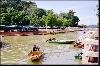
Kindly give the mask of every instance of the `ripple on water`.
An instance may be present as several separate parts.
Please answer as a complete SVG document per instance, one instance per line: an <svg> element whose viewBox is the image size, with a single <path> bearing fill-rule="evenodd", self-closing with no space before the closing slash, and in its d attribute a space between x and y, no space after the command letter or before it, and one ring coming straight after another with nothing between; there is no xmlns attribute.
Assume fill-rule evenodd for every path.
<svg viewBox="0 0 100 66"><path fill-rule="evenodd" d="M12 65L17 63L14 61L9 61L11 60L7 61L1 62L2 66L3 64L6 65Z"/></svg>
<svg viewBox="0 0 100 66"><path fill-rule="evenodd" d="M26 63L27 59L21 59L16 62L19 64L28 64Z"/></svg>

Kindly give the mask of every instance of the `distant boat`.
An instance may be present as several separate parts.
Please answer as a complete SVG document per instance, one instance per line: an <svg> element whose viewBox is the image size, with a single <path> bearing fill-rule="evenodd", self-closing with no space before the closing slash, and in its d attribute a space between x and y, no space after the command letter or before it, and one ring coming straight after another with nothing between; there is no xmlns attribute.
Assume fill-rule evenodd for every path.
<svg viewBox="0 0 100 66"><path fill-rule="evenodd" d="M76 30L72 29L67 30L70 32L76 32L74 31Z"/></svg>
<svg viewBox="0 0 100 66"><path fill-rule="evenodd" d="M74 32L76 31L72 28L74 27L68 27L68 32Z"/></svg>
<svg viewBox="0 0 100 66"><path fill-rule="evenodd" d="M49 43L53 43L64 44L71 44L76 41L72 40L55 40L53 41L48 41Z"/></svg>

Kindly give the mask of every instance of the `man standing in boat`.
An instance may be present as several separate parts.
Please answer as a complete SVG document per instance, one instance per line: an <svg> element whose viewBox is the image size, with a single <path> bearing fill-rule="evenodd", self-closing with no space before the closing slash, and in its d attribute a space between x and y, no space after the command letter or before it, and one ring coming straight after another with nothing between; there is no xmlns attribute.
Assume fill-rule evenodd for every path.
<svg viewBox="0 0 100 66"><path fill-rule="evenodd" d="M35 45L34 45L33 49L33 53L35 51L39 51L40 48Z"/></svg>

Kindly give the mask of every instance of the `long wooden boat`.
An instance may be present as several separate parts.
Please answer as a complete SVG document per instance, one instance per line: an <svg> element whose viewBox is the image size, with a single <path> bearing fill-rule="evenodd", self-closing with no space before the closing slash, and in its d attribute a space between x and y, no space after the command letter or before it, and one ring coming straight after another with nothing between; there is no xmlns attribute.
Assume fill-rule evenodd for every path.
<svg viewBox="0 0 100 66"><path fill-rule="evenodd" d="M56 40L54 41L48 41L49 43L53 43L64 44L71 44L76 41L72 40Z"/></svg>
<svg viewBox="0 0 100 66"><path fill-rule="evenodd" d="M36 51L32 52L32 50L31 50L28 55L29 59L31 59L31 61L40 60L44 53L40 51Z"/></svg>

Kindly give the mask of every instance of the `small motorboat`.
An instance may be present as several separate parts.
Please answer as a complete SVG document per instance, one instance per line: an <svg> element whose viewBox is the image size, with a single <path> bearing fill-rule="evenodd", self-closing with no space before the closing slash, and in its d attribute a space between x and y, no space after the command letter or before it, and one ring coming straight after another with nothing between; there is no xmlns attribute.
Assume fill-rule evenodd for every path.
<svg viewBox="0 0 100 66"><path fill-rule="evenodd" d="M28 55L30 57L28 58L32 60L30 61L40 60L44 53L40 51L34 51L34 52L31 50Z"/></svg>

